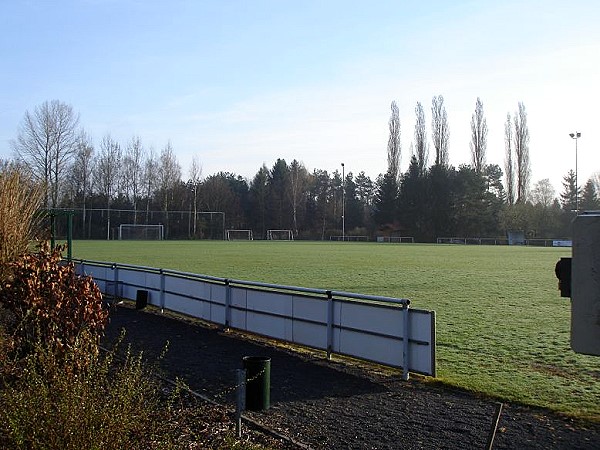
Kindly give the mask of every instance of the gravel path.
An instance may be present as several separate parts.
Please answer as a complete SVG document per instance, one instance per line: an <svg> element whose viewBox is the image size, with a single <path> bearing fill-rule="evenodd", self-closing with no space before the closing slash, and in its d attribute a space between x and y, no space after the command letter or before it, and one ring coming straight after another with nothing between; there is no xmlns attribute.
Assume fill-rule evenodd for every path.
<svg viewBox="0 0 600 450"><path fill-rule="evenodd" d="M161 365L167 376L183 378L192 389L220 402L233 404L234 371L241 367L243 356L266 356L271 358L271 408L265 412L247 413L255 420L283 434L315 448L334 449L485 449L497 404L492 400L417 380L401 381L399 374L391 376L366 365L327 361L309 352L299 353L273 347L261 342L241 339L239 335L205 327L191 320L184 320L148 310L137 311L125 305L112 309L106 340L110 342L125 328L127 341L150 356L159 355L168 340L169 348ZM581 424L541 409L505 404L494 443L494 449L600 449L600 423Z"/></svg>

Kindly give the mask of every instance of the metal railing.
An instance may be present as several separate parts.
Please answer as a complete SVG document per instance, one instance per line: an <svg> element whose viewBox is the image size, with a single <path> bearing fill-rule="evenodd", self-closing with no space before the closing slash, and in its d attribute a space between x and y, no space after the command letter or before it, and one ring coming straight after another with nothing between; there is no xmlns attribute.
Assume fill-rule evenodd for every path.
<svg viewBox="0 0 600 450"><path fill-rule="evenodd" d="M329 356L336 353L403 369L403 379L408 379L409 372L436 376L435 353L435 312L412 308L408 299L377 296L340 291L289 286L208 276L171 270L124 264L74 259L78 274L92 276L102 292L119 298L136 299L139 290L147 291L147 302L157 307L184 314L227 327L237 329L287 342L325 350Z"/></svg>

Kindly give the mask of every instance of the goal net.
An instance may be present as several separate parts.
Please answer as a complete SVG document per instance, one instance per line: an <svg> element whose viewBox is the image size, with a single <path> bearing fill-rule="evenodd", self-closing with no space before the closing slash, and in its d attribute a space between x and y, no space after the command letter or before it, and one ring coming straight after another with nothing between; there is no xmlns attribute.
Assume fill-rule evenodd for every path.
<svg viewBox="0 0 600 450"><path fill-rule="evenodd" d="M342 236L338 235L334 235L330 236L330 241L355 241L353 242L362 241L369 241L369 236L363 235L346 235Z"/></svg>
<svg viewBox="0 0 600 450"><path fill-rule="evenodd" d="M119 227L119 240L164 240L164 228L162 224L143 225L139 224L121 224Z"/></svg>
<svg viewBox="0 0 600 450"><path fill-rule="evenodd" d="M278 230L274 229L272 230L268 230L267 233L267 239L270 240L280 240L293 241L293 235L292 231L288 229L286 230Z"/></svg>
<svg viewBox="0 0 600 450"><path fill-rule="evenodd" d="M466 238L454 237L438 237L437 240L437 244L461 244L465 245L467 244L467 240Z"/></svg>
<svg viewBox="0 0 600 450"><path fill-rule="evenodd" d="M414 243L414 237L410 236L379 236L377 239L378 242L401 243Z"/></svg>
<svg viewBox="0 0 600 450"><path fill-rule="evenodd" d="M252 230L242 230L228 229L230 230L226 230L226 239L230 241L237 240L253 240L253 234Z"/></svg>

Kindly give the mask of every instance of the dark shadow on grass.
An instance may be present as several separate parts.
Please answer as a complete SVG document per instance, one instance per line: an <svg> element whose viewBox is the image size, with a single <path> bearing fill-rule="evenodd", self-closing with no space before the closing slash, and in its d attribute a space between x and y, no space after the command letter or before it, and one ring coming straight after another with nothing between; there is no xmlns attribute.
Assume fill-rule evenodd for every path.
<svg viewBox="0 0 600 450"><path fill-rule="evenodd" d="M125 340L135 351L143 351L151 361L160 355L168 341L168 349L159 366L168 378L182 378L190 388L223 403L233 401L232 389L235 385L235 371L242 367L242 357L247 356L261 356L271 358L271 399L272 403L333 397L347 397L355 395L384 392L385 387L368 379L339 371L323 360L314 361L309 358L259 343L245 340L239 336L151 311L138 311L128 306L118 306L111 309L110 322L106 332L105 343L109 345L116 340L122 329L126 329Z"/></svg>

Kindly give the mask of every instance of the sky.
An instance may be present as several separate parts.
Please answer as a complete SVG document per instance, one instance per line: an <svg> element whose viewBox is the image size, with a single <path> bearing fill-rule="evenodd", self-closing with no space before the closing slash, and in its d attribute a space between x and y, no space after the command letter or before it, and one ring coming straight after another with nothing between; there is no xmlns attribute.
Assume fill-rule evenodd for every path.
<svg viewBox="0 0 600 450"><path fill-rule="evenodd" d="M482 100L488 127L487 162L504 166L504 125L507 113L514 113L522 101L528 114L532 184L548 177L559 194L563 176L577 164L580 185L600 169L600 1L541 1L412 1L216 0L212 1L92 0L0 0L0 159L13 157L10 141L16 138L25 113L54 98L72 106L80 115L80 123L96 145L108 133L124 147L136 135L147 148L159 153L170 141L187 180L192 158L197 157L204 177L224 170L251 180L264 163L270 169L278 158L302 161L308 170L341 171L341 163L355 175L362 171L373 178L387 170L388 123L391 101L396 101L400 110L402 156L401 171L407 170L414 135L415 105L420 101L425 110L431 162L435 155L431 143L431 97L443 95L450 128L449 159L453 166L470 163L470 123L477 97ZM568 133L582 132L576 148Z"/></svg>

